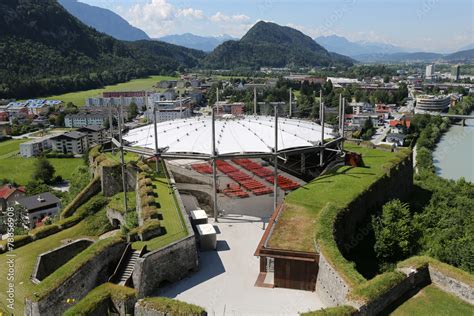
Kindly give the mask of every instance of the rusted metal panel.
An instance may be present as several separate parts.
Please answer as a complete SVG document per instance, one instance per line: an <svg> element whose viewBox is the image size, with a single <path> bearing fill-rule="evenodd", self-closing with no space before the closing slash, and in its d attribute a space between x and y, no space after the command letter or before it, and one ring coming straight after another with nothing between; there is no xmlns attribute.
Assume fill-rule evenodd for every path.
<svg viewBox="0 0 474 316"><path fill-rule="evenodd" d="M315 289L317 272L318 270L317 263L305 261L275 258L275 262L274 283L275 287L297 289L309 291L314 291Z"/></svg>

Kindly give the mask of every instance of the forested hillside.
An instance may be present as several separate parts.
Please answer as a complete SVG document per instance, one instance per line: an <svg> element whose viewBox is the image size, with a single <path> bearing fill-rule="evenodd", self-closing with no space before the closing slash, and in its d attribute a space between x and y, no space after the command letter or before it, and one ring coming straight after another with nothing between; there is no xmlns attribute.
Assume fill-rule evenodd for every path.
<svg viewBox="0 0 474 316"><path fill-rule="evenodd" d="M168 74L182 67L194 67L204 56L203 52L157 41L122 42L90 28L71 15L54 0L3 0L0 4L0 72L0 98L10 97L23 98L91 88L124 81L140 76L152 74Z"/></svg>
<svg viewBox="0 0 474 316"><path fill-rule="evenodd" d="M248 68L257 69L264 66L273 67L301 67L324 66L335 65L339 64L346 65L352 65L352 60L345 56L330 53L308 36L297 30L272 23L260 21L256 24L238 41L229 41L225 42L216 48L204 61L204 65L210 68Z"/></svg>

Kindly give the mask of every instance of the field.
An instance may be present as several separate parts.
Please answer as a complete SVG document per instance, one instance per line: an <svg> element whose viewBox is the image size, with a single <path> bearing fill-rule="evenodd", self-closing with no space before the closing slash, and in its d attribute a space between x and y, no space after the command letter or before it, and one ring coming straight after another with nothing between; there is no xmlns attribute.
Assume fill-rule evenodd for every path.
<svg viewBox="0 0 474 316"><path fill-rule="evenodd" d="M20 140L11 140L0 143L0 179L6 178L22 185L27 184L31 179L34 169L34 164L37 158L23 158L18 156L19 148L20 143L27 141L27 139L22 139ZM83 163L83 158L50 158L48 159L52 164L56 171L55 175L59 175L67 180L71 179L72 173L75 169Z"/></svg>
<svg viewBox="0 0 474 316"><path fill-rule="evenodd" d="M60 100L66 103L71 102L78 106L84 106L86 98L97 96L104 92L115 91L126 91L149 90L154 90L153 85L162 80L178 79L176 77L164 76L150 76L150 77L132 80L131 81L114 85L105 86L104 88L94 89L83 91L73 92L60 95L50 96L44 98L49 99Z"/></svg>
<svg viewBox="0 0 474 316"><path fill-rule="evenodd" d="M47 237L28 244L13 251L15 258L15 311L14 315L23 315L24 303L24 298L35 290L35 285L30 281L30 277L33 272L34 267L38 255L42 253L60 246L68 240L83 237L91 237L96 238L96 235L102 233L97 225L103 223L105 216L105 208L103 210L72 227ZM0 280L6 280L7 266L7 257L5 253L0 256ZM6 301L6 290L7 282L2 281L0 292L0 310L6 311L5 303Z"/></svg>
<svg viewBox="0 0 474 316"><path fill-rule="evenodd" d="M19 145L29 140L27 139L13 139L15 140L3 141L5 142L0 142L0 159L8 158L13 156L19 153Z"/></svg>
<svg viewBox="0 0 474 316"><path fill-rule="evenodd" d="M282 212L269 241L269 247L279 249L288 249L301 251L314 252L315 223L316 223L319 211L329 202L333 203L337 206L342 206L350 201L366 188L383 173L382 165L392 158L394 158L394 154L389 152L359 147L349 144L345 144L345 149L361 153L366 167L359 167L355 168L347 166L340 167L335 171L331 173L317 178L303 187L288 194L285 200L286 209Z"/></svg>
<svg viewBox="0 0 474 316"><path fill-rule="evenodd" d="M467 315L474 315L474 307L454 296L441 290L434 285L429 285L423 289L413 297L408 300L397 308L391 315L396 316L407 316L411 315L424 316L445 316L454 315L458 316Z"/></svg>

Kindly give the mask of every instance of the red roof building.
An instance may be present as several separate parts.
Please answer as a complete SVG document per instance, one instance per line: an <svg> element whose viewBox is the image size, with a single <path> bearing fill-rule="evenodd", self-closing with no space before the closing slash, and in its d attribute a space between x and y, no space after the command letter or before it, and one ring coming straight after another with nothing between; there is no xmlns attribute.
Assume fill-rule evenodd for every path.
<svg viewBox="0 0 474 316"><path fill-rule="evenodd" d="M7 184L1 187L0 188L0 210L4 210L7 207L13 204L16 200L25 196L26 195L24 187L16 187L10 184Z"/></svg>

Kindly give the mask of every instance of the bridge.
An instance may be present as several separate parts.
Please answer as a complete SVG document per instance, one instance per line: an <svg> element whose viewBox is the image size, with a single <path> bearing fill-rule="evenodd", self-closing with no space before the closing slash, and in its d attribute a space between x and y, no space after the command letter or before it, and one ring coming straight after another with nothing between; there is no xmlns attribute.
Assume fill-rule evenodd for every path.
<svg viewBox="0 0 474 316"><path fill-rule="evenodd" d="M427 113L434 116L436 116L447 117L456 119L460 119L462 122L462 126L466 126L465 121L469 119L474 120L474 115L463 115L457 114L439 113Z"/></svg>

